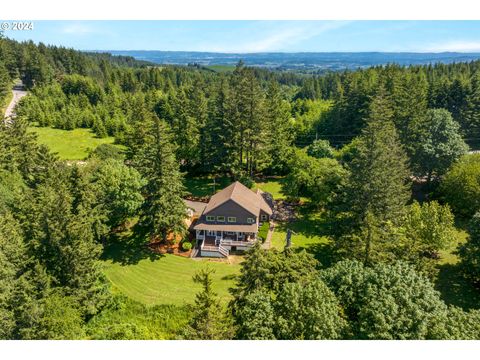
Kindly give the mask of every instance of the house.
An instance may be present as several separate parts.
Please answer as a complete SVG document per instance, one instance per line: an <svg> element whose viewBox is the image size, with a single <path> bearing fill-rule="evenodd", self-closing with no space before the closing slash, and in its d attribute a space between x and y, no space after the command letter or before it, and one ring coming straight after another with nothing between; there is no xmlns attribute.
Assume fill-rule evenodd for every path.
<svg viewBox="0 0 480 360"><path fill-rule="evenodd" d="M248 250L257 240L257 235L259 228L263 222L269 222L272 213L272 209L267 203L258 189L256 193L237 181L212 196L210 200L204 209L197 222L192 225L192 229L195 233L200 256L219 257L227 257L230 251L241 251Z"/></svg>

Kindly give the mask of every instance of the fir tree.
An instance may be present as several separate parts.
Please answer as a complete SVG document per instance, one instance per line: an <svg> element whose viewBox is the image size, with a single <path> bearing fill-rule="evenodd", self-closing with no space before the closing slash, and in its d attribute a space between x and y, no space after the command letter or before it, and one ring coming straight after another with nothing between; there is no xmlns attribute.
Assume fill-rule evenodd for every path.
<svg viewBox="0 0 480 360"><path fill-rule="evenodd" d="M193 281L202 286L202 291L197 293L191 321L186 330L186 337L190 339L214 340L223 339L229 339L232 335L228 320L223 312L222 306L216 294L212 288L213 283L211 276L214 270L210 269L204 269L193 276Z"/></svg>
<svg viewBox="0 0 480 360"><path fill-rule="evenodd" d="M179 165L175 158L175 148L172 143L172 137L167 124L154 115L151 115L150 119L142 125L146 128L143 142L133 155L133 164L143 176L147 182L143 190L145 197L141 210L141 223L146 227L153 238L159 236L163 241L167 240L168 235L184 235L186 231L185 219L187 214L185 204L182 197L184 195L183 176L179 169Z"/></svg>
<svg viewBox="0 0 480 360"><path fill-rule="evenodd" d="M279 86L276 82L272 81L269 85L266 98L266 109L265 118L267 130L265 136L268 136L269 146L268 151L269 167L273 173L285 173L287 168L287 164L293 153L292 144L294 135L288 103L282 99Z"/></svg>
<svg viewBox="0 0 480 360"><path fill-rule="evenodd" d="M384 89L382 87L372 101L366 127L363 131L357 146L357 156L349 163L350 176L346 185L343 211L347 213L348 224L342 229L348 236L343 236L339 244L342 249L351 256L358 256L366 263L378 258L383 252L388 251L388 242L393 241L394 227L399 224L409 196L406 181L409 174L407 166L407 157L401 145L392 120L393 113Z"/></svg>

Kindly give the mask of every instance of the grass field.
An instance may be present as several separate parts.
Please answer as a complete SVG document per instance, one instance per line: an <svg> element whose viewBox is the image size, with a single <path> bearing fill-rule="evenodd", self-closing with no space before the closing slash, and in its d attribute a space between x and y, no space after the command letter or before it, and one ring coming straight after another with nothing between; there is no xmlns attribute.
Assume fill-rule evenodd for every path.
<svg viewBox="0 0 480 360"><path fill-rule="evenodd" d="M116 263L110 260L105 261L106 267L105 271L108 278L112 283L115 290L119 291L132 299L148 305L167 304L185 305L193 302L196 293L201 289L200 285L194 283L192 277L196 271L209 267L215 270L213 277L214 283L213 287L223 301L227 301L230 297L228 289L234 285L235 277L239 272L240 265L216 261L203 260L195 260L173 255L167 254L154 259L143 259L133 264L126 264Z"/></svg>
<svg viewBox="0 0 480 360"><path fill-rule="evenodd" d="M190 312L187 306L164 305L148 306L128 298L120 301L119 306L105 309L98 315L88 322L86 329L87 335L87 339L104 340L125 340L134 339L138 340L157 339L175 339L181 336L182 329L187 323L190 317Z"/></svg>
<svg viewBox="0 0 480 360"><path fill-rule="evenodd" d="M276 179L269 179L259 182L255 183L254 187L253 188L254 190L258 188L265 192L272 194L273 198L276 200L281 200L286 198L282 191L282 187L284 182L284 178L280 178Z"/></svg>
<svg viewBox="0 0 480 360"><path fill-rule="evenodd" d="M191 194L195 196L200 197L210 196L227 186L231 183L230 179L226 177L218 177L214 178L206 177L185 177L185 184L187 191Z"/></svg>
<svg viewBox="0 0 480 360"><path fill-rule="evenodd" d="M439 268L439 272L436 284L436 288L441 294L444 301L448 304L455 305L465 309L480 309L480 292L469 282L464 278L459 263L459 258L456 252L459 246L467 240L467 233L464 229L464 224L457 224L457 232L454 243L451 248L440 252Z"/></svg>
<svg viewBox="0 0 480 360"><path fill-rule="evenodd" d="M202 197L213 195L214 191L217 192L222 189L231 184L231 180L227 177L216 177L215 179L210 177L187 177L185 180L185 185L189 193L195 196ZM284 199L285 196L282 192L282 185L284 181L283 177L278 179L268 179L255 183L252 190L256 190L258 188L266 192L271 193L275 200Z"/></svg>
<svg viewBox="0 0 480 360"><path fill-rule="evenodd" d="M235 68L235 66L233 65L210 65L205 67L219 73L228 72L233 72Z"/></svg>
<svg viewBox="0 0 480 360"><path fill-rule="evenodd" d="M308 252L313 254L324 266L330 265L332 261L332 241L326 236L325 225L321 213L313 211L310 214L307 208L299 208L298 220L288 223L281 222L277 223L272 238L272 247L282 251L286 244L287 229L293 230L292 239L292 248L300 249L304 249Z"/></svg>
<svg viewBox="0 0 480 360"><path fill-rule="evenodd" d="M101 138L97 138L93 132L89 129L80 128L72 130L64 130L45 127L30 127L29 131L36 133L38 136L38 142L45 145L53 152L57 153L61 160L84 160L88 153L101 144L111 144L115 141L113 137Z"/></svg>

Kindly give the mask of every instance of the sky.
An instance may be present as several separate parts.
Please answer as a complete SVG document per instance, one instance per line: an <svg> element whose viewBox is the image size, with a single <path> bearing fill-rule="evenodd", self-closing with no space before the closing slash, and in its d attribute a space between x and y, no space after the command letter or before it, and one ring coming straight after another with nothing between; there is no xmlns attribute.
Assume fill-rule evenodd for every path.
<svg viewBox="0 0 480 360"><path fill-rule="evenodd" d="M480 21L33 21L33 30L16 31L10 30L5 31L5 36L19 40L31 40L47 44L60 45L81 50L154 50L177 51L199 51L236 53L269 52L355 52L370 51L395 52L480 52Z"/></svg>

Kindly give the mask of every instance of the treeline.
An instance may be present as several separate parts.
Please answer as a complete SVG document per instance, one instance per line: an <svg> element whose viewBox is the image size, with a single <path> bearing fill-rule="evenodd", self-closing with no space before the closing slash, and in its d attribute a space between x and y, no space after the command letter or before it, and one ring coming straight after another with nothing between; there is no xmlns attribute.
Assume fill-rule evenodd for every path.
<svg viewBox="0 0 480 360"><path fill-rule="evenodd" d="M284 173L295 134L294 123L291 118L290 105L286 98L284 89L275 82L264 83L255 77L255 71L240 64L232 74L223 75L175 68L117 69L109 73L108 82L103 86L90 77L78 75L63 75L55 82L34 86L32 94L23 100L17 111L17 115L34 124L65 129L81 127L92 128L98 137L115 136L118 143L124 144L128 135L144 117L154 115L165 121L172 129L177 147L176 154L184 169L192 173L223 173L239 178L251 177L258 172Z"/></svg>
<svg viewBox="0 0 480 360"><path fill-rule="evenodd" d="M316 77L311 77L305 80L296 97L307 99L326 99L335 101L331 116L319 130L322 135L333 143L341 145L349 142L353 137L357 136L364 125L364 116L368 110L372 96L376 93L378 88L384 87L392 100L396 127L403 138L408 137L408 130L413 122L421 121L427 110L442 108L450 112L454 120L460 124L462 136L473 146L478 146L480 136L479 129L480 124L478 116L480 105L480 61L474 61L469 63L443 64L404 67L396 65L379 66L355 71L347 71L340 73L330 73L324 76Z"/></svg>
<svg viewBox="0 0 480 360"><path fill-rule="evenodd" d="M138 61L130 57L120 56L114 56L104 53L85 53L69 48L46 45L42 43L36 44L31 41L20 42L0 36L0 63L8 72L10 79L20 78L29 89L36 84L46 84L56 80L60 76L64 74L77 74L94 78L95 80L103 82L107 80L107 73L112 69L120 67L130 67L134 68L148 65L144 62Z"/></svg>

